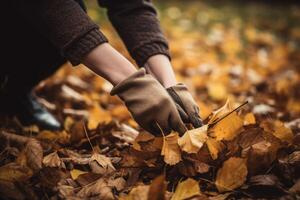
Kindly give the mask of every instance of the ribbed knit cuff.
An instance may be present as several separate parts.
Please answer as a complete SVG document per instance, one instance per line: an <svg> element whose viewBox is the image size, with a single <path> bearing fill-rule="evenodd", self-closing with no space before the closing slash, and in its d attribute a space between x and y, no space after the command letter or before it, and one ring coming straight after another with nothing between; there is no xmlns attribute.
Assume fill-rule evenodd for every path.
<svg viewBox="0 0 300 200"><path fill-rule="evenodd" d="M159 54L161 54L166 55L171 61L171 57L167 46L163 43L158 43L151 43L144 45L139 48L134 50L134 52L132 52L132 56L138 65L140 67L144 67L144 65L148 59L150 57Z"/></svg>
<svg viewBox="0 0 300 200"><path fill-rule="evenodd" d="M97 28L91 30L76 41L74 41L72 45L64 52L65 57L70 61L73 66L80 64L85 55L89 53L89 52L100 44L108 42L108 40L101 31Z"/></svg>

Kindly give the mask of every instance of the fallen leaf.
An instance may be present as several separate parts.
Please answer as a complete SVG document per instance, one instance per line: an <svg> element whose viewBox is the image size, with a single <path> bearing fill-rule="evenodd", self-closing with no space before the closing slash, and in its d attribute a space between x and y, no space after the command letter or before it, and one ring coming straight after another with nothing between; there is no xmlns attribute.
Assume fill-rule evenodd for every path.
<svg viewBox="0 0 300 200"><path fill-rule="evenodd" d="M212 159L215 160L218 158L218 154L225 148L225 146L222 142L217 140L213 138L208 138L208 140L206 142L208 149L210 153Z"/></svg>
<svg viewBox="0 0 300 200"><path fill-rule="evenodd" d="M42 168L43 153L43 149L42 149L41 145L38 140L34 139L29 139L26 145L24 150L27 160L27 165L32 169L35 171L37 171Z"/></svg>
<svg viewBox="0 0 300 200"><path fill-rule="evenodd" d="M248 183L249 187L247 190L250 194L256 197L262 197L275 198L281 196L286 193L286 190L284 189L282 184L276 176L272 175L258 175L256 176L252 176L249 181Z"/></svg>
<svg viewBox="0 0 300 200"><path fill-rule="evenodd" d="M246 159L235 157L231 157L223 163L223 166L218 170L215 184L219 192L231 191L243 185L246 180L247 172L248 174L246 163Z"/></svg>
<svg viewBox="0 0 300 200"><path fill-rule="evenodd" d="M261 142L255 144L250 147L247 157L248 158L247 162L248 170L249 174L253 175L265 172L266 171L270 168L271 163L275 160L277 151L277 147L275 150L270 143L266 141L261 141Z"/></svg>
<svg viewBox="0 0 300 200"><path fill-rule="evenodd" d="M199 184L196 180L189 178L187 180L180 182L176 188L175 192L171 199L172 200L178 200L187 199L197 195L199 195L201 194L199 186Z"/></svg>
<svg viewBox="0 0 300 200"><path fill-rule="evenodd" d="M256 124L256 120L254 114L252 113L247 113L244 117L244 125Z"/></svg>
<svg viewBox="0 0 300 200"><path fill-rule="evenodd" d="M283 142L287 142L287 143L291 144L294 136L290 128L286 127L281 121L277 120L274 121L274 122L267 120L269 121L264 121L261 123L261 127L266 131L272 133L275 137L279 139Z"/></svg>
<svg viewBox="0 0 300 200"><path fill-rule="evenodd" d="M165 198L165 194L166 188L165 179L164 175L159 175L161 176L156 177L152 182L149 189L148 196L148 200L164 200Z"/></svg>
<svg viewBox="0 0 300 200"><path fill-rule="evenodd" d="M93 161L97 161L98 164L104 168L112 170L115 170L114 166L112 165L111 160L110 158L105 156L106 155L102 155L97 153L93 153L93 155L92 155L90 160Z"/></svg>
<svg viewBox="0 0 300 200"><path fill-rule="evenodd" d="M208 130L210 136L214 137L218 140L231 140L235 138L242 130L243 126L243 121L240 116L238 116L236 112L234 112L232 113L220 121L215 125L211 128Z"/></svg>
<svg viewBox="0 0 300 200"><path fill-rule="evenodd" d="M72 169L70 172L72 179L75 180L82 174L88 173L87 172L76 169Z"/></svg>
<svg viewBox="0 0 300 200"><path fill-rule="evenodd" d="M9 163L0 167L0 180L3 181L7 181L11 182L18 181L23 181L29 179L33 174L32 170L25 166L22 166L16 163L12 162L10 163Z"/></svg>
<svg viewBox="0 0 300 200"><path fill-rule="evenodd" d="M78 197L87 199L94 198L106 200L114 200L115 198L115 197L112 191L112 187L109 186L107 180L103 179L105 178L101 178L92 184L87 185L82 188L76 195Z"/></svg>
<svg viewBox="0 0 300 200"><path fill-rule="evenodd" d="M217 110L212 112L212 116L210 118L208 122L208 124L212 124L223 117L227 114L233 110L232 101L231 103L230 99L227 99L226 103L220 108Z"/></svg>
<svg viewBox="0 0 300 200"><path fill-rule="evenodd" d="M94 103L92 108L89 111L88 125L88 129L91 130L97 128L97 126L101 123L109 123L112 119L111 115L106 111L97 104L99 103Z"/></svg>
<svg viewBox="0 0 300 200"><path fill-rule="evenodd" d="M183 136L178 139L178 144L182 150L188 153L197 153L199 150L203 145L208 138L207 134L207 130L208 126L206 125L196 129L188 130Z"/></svg>
<svg viewBox="0 0 300 200"><path fill-rule="evenodd" d="M163 138L163 145L161 153L164 157L165 164L166 163L170 165L174 165L179 162L181 161L181 153L180 148L178 144L178 141L179 137L178 133L173 132L173 133L170 134L164 137Z"/></svg>
<svg viewBox="0 0 300 200"><path fill-rule="evenodd" d="M148 195L150 187L149 185L140 185L138 186L133 188L128 195L121 199L124 200L137 200L148 199Z"/></svg>
<svg viewBox="0 0 300 200"><path fill-rule="evenodd" d="M49 154L43 158L43 162L44 166L49 167L54 167L63 168L65 169L66 167L64 163L59 157L56 151L54 152Z"/></svg>

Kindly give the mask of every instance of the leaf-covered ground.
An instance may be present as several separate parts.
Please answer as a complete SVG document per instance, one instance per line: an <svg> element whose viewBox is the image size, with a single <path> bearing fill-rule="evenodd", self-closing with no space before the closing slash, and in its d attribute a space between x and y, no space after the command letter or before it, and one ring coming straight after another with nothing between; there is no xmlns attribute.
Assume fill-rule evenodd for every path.
<svg viewBox="0 0 300 200"><path fill-rule="evenodd" d="M81 66L73 68L67 64L52 77L39 85L36 91L40 102L52 112L64 125L64 130L57 132L42 130L35 126L23 127L16 118L0 117L0 193L1 199L147 199L215 199L300 199L300 30L300 6L291 4L235 3L208 3L196 1L167 1L159 4L162 25L169 40L173 58L172 62L179 80L187 84L194 95L201 110L201 115L206 125L198 129L188 131L184 136L180 137L176 133L156 138L140 129L130 116L127 110L117 98L109 95L110 85ZM95 6L95 1L88 4L90 16L97 21L101 21L102 28L114 46L127 56L125 49L108 23L103 22L104 15ZM235 111L231 112L246 101L249 103Z"/></svg>

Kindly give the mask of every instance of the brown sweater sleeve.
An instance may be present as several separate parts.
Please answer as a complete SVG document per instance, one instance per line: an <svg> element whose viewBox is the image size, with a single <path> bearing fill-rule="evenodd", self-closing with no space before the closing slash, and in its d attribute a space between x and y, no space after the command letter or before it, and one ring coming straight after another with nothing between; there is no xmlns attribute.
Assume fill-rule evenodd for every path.
<svg viewBox="0 0 300 200"><path fill-rule="evenodd" d="M135 60L140 67L142 67L150 56L158 54L163 54L170 58L167 41L164 36L161 30L157 17L157 13L150 0L98 0L100 6L107 8L108 16L113 25L124 42L128 50L131 55Z"/></svg>
<svg viewBox="0 0 300 200"><path fill-rule="evenodd" d="M14 0L14 6L28 21L33 27L53 43L53 45L61 51L62 55L68 59L74 66L80 63L85 55L98 45L107 42L106 37L101 33L98 26L93 22L91 20L75 0Z"/></svg>

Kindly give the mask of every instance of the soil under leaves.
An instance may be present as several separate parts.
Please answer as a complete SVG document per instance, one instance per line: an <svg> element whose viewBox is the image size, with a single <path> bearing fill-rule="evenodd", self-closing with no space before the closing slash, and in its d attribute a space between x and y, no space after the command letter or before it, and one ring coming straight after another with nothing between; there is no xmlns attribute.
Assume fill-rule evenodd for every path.
<svg viewBox="0 0 300 200"><path fill-rule="evenodd" d="M277 5L252 4L238 5L216 5L195 1L182 5L178 2L165 3L161 5L160 15L165 32L169 39L174 65L178 80L186 83L195 97L206 125L198 129L193 129L180 136L176 133L154 137L139 128L118 98L108 95L112 86L81 66L74 68L66 65L52 77L38 86L36 90L40 102L46 107L64 124L63 131L53 132L40 129L34 125L25 127L15 118L1 117L0 142L0 199L148 199L155 200L170 199L174 200L185 199L300 199L300 128L300 33L299 20L300 7L296 5L287 5L283 8ZM111 28L104 24L103 29L109 38L116 38ZM117 41L111 39L115 47L125 54L124 47ZM236 111L229 113L245 101L250 102ZM90 15L95 19L99 18L92 6Z"/></svg>

